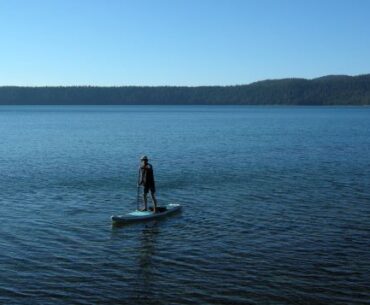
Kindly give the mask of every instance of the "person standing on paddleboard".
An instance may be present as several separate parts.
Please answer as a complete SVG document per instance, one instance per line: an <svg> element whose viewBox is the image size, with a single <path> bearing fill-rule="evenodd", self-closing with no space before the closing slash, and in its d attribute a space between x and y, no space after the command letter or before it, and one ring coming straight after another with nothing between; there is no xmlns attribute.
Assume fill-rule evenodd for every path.
<svg viewBox="0 0 370 305"><path fill-rule="evenodd" d="M142 156L140 160L141 160L141 166L140 164L139 172L138 187L143 186L144 190L143 194L144 204L144 210L146 211L148 207L147 206L147 195L150 190L152 201L154 206L152 211L156 212L157 208L157 201L155 195L155 185L153 169L152 165L147 162L149 161L147 156Z"/></svg>

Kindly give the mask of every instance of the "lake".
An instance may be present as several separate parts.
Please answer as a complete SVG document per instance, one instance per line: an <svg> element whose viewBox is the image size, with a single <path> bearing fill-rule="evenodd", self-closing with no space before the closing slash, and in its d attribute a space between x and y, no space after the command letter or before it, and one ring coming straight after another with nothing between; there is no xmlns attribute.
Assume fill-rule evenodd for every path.
<svg viewBox="0 0 370 305"><path fill-rule="evenodd" d="M0 304L327 304L370 304L370 107L139 106L0 106ZM113 228L109 216L129 212L136 208L136 184L139 160L142 154L147 154L154 169L159 203L177 202L183 205L183 213L159 221Z"/></svg>

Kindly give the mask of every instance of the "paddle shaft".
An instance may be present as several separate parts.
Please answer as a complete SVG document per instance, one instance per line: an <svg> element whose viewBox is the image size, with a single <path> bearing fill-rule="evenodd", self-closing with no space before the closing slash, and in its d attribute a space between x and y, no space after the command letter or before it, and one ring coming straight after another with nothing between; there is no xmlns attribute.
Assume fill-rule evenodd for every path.
<svg viewBox="0 0 370 305"><path fill-rule="evenodd" d="M140 186L138 186L137 189L137 210L139 210L139 209L140 203L139 205L140 197Z"/></svg>
<svg viewBox="0 0 370 305"><path fill-rule="evenodd" d="M141 177L141 172L140 167L139 167L137 187L137 210L139 210L140 206L140 193Z"/></svg>

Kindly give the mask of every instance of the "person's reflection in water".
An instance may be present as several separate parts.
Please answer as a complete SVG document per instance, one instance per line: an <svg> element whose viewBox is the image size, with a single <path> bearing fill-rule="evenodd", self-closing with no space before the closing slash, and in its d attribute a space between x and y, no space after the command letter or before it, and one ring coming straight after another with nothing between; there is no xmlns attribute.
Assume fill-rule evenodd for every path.
<svg viewBox="0 0 370 305"><path fill-rule="evenodd" d="M155 252L156 235L159 233L159 227L157 222L152 222L152 223L145 225L144 230L143 228L140 240L141 244L140 255L140 267L141 267L145 270L146 268L150 268L152 264L152 256Z"/></svg>
<svg viewBox="0 0 370 305"><path fill-rule="evenodd" d="M156 284L155 275L153 271L156 263L152 260L155 256L157 237L159 233L159 226L157 222L153 222L146 225L142 231L140 241L141 245L140 252L138 259L139 266L138 275L138 282L140 286L140 295L136 296L142 301L144 299L146 304L157 304L159 300L156 300Z"/></svg>

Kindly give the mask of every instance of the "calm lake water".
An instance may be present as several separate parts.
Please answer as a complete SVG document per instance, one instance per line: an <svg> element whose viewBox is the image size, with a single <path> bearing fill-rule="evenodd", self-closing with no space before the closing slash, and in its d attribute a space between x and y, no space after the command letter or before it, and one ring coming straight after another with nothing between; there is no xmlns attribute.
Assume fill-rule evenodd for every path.
<svg viewBox="0 0 370 305"><path fill-rule="evenodd" d="M193 106L41 107L1 106L0 114L0 304L318 304L370 304L370 107L232 107ZM150 157L156 176L159 203L180 202L184 208L181 214L160 221L121 227L111 227L110 215L128 212L135 208L138 159L144 153Z"/></svg>

